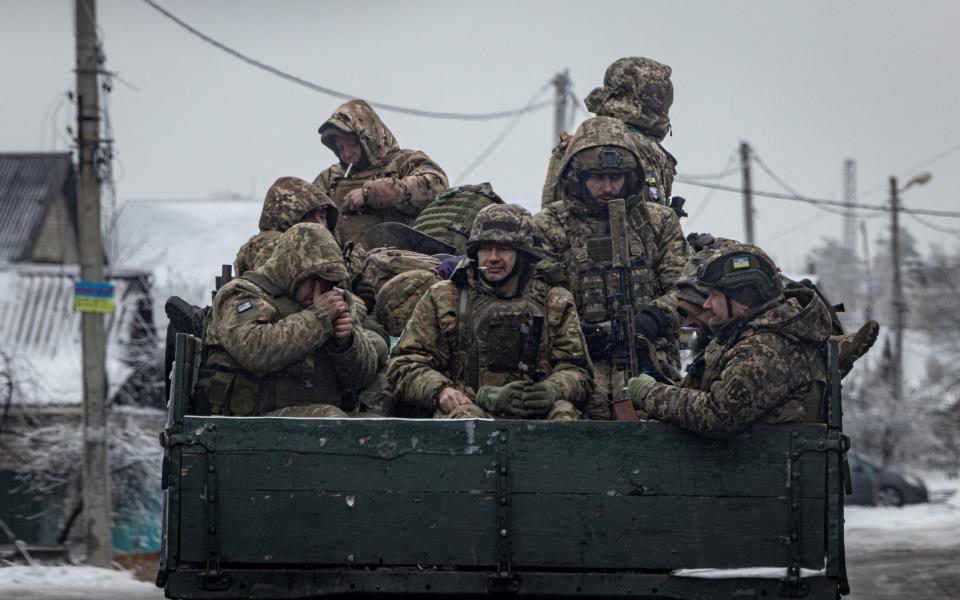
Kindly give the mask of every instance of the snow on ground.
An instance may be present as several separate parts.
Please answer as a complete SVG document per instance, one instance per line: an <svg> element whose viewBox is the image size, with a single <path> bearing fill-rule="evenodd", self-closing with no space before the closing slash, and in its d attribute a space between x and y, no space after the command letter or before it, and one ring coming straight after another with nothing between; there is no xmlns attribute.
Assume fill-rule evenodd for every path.
<svg viewBox="0 0 960 600"><path fill-rule="evenodd" d="M84 566L13 566L0 568L0 598L9 599L17 598L73 600L108 597L115 598L144 599L163 598L163 592L152 584L135 580L130 572Z"/></svg>
<svg viewBox="0 0 960 600"><path fill-rule="evenodd" d="M889 507L845 506L845 532L848 550L856 551L886 547L902 549L935 549L952 547L960 545L960 490L960 480L951 480L941 475L929 474L923 479L931 492L953 490L955 494L943 503L927 503L907 505L899 508Z"/></svg>

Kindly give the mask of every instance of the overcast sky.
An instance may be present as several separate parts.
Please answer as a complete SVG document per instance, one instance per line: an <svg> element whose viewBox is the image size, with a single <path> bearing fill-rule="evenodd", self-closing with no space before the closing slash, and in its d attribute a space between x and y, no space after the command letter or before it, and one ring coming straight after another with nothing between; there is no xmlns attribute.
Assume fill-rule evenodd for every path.
<svg viewBox="0 0 960 600"><path fill-rule="evenodd" d="M904 206L960 210L960 73L957 2L713 2L452 2L281 2L157 0L162 5L203 32L259 60L316 83L372 100L438 111L483 112L523 106L558 71L568 67L579 98L601 83L606 65L622 56L647 56L673 66L675 101L671 114L674 134L663 143L678 159L680 175L716 173L738 166L732 155L742 139L751 143L760 158L793 189L811 197L842 199L842 161L856 159L861 203L887 203L887 176L908 178L927 169L935 175L929 185L910 189L903 197ZM310 179L335 160L315 130L342 101L291 84L254 68L199 40L139 0L101 0L97 9L108 69L120 73L109 100L118 157L119 201L149 198L203 198L222 190L261 197L274 179L288 174ZM73 3L67 0L23 1L0 0L0 103L0 152L67 150L74 108L62 98L74 85ZM465 182L490 181L503 197L536 211L553 133L553 115L549 109L525 116L495 152ZM381 112L403 147L425 150L455 180L510 121L468 122L437 120ZM757 239L788 271L802 270L804 252L827 236L842 237L842 218L806 205L757 197ZM673 192L689 199L685 230L743 237L741 196L676 184ZM936 232L907 217L903 224L922 241L957 248L958 235ZM755 189L782 192L782 187L754 167ZM888 217L866 219L871 240L883 233ZM929 219L940 227L960 229L960 219ZM739 172L721 181L739 187Z"/></svg>

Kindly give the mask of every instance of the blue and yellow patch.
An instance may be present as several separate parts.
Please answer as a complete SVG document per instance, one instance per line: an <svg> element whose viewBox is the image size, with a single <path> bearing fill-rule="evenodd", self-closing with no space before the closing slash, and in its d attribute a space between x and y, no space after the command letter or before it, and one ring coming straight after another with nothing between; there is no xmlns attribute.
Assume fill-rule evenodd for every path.
<svg viewBox="0 0 960 600"><path fill-rule="evenodd" d="M732 258L732 267L735 271L737 269L750 268L750 260L748 256L736 256Z"/></svg>

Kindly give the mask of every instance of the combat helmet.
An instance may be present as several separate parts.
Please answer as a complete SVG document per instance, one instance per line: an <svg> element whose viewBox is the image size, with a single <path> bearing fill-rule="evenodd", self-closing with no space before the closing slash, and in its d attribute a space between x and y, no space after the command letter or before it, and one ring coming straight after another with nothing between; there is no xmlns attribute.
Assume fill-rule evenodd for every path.
<svg viewBox="0 0 960 600"><path fill-rule="evenodd" d="M635 196L640 191L641 175L641 169L636 156L622 147L613 145L603 145L590 147L580 151L572 157L564 173L564 189L565 193L584 202L590 203L594 202L586 187L586 181L592 175L621 173L625 176L622 194L624 198Z"/></svg>
<svg viewBox="0 0 960 600"><path fill-rule="evenodd" d="M717 238L708 233L692 233L687 236L687 241L693 248L695 252L688 260L684 266L676 282L677 292L677 297L698 306L702 306L709 295L709 288L698 280L698 272L701 265L708 261L721 250L741 244L739 242L726 238Z"/></svg>
<svg viewBox="0 0 960 600"><path fill-rule="evenodd" d="M542 259L544 254L534 227L533 218L529 212L519 205L509 204L493 204L481 209L474 221L467 245L467 255L476 260L479 246L490 243L508 246L526 254L534 260Z"/></svg>
<svg viewBox="0 0 960 600"><path fill-rule="evenodd" d="M738 301L751 308L758 306L782 296L783 284L778 268L765 252L755 245L738 243L730 245L717 251L705 262L698 267L697 281L708 288L718 289L730 298Z"/></svg>

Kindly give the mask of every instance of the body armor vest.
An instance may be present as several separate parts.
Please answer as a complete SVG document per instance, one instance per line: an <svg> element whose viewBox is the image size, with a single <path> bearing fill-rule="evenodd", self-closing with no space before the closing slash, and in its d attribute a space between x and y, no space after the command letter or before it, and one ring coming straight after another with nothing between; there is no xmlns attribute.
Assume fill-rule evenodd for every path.
<svg viewBox="0 0 960 600"><path fill-rule="evenodd" d="M417 216L413 223L413 228L428 235L445 241L454 246L456 254L465 254L472 225L479 211L492 204L502 204L503 200L493 191L490 185L486 184L461 186L440 194Z"/></svg>
<svg viewBox="0 0 960 600"><path fill-rule="evenodd" d="M209 354L197 382L197 404L200 409L215 414L244 416L259 415L279 408L312 404L330 404L339 406L343 404L335 373L331 365L316 350L310 355L280 370L260 377L246 370L222 346L209 347ZM267 292L268 297L264 298L283 318L304 310L302 306L285 296L283 291L257 272L248 272L240 278L250 281Z"/></svg>
<svg viewBox="0 0 960 600"><path fill-rule="evenodd" d="M547 284L537 279L531 279L517 297L510 299L499 298L465 284L459 288L457 332L457 366L455 380L464 382L475 391L485 384L499 386L510 382L524 379L529 376L521 371L520 364L524 361L525 331L535 315L547 316ZM543 377L550 374L549 350L549 327L545 325L540 337L537 370Z"/></svg>
<svg viewBox="0 0 960 600"><path fill-rule="evenodd" d="M611 296L618 293L618 279L612 265L612 244L609 223L601 218L574 221L569 212L564 209L557 214L570 245L562 258L567 267L568 280L582 321L586 323L599 323L610 320L609 309ZM656 245L643 234L635 209L626 213L630 232L629 241L631 258L630 279L634 311L663 294L651 258L655 256Z"/></svg>
<svg viewBox="0 0 960 600"><path fill-rule="evenodd" d="M349 179L337 178L334 182L331 195L334 202L341 213L337 223L336 229L342 245L355 241L362 234L374 226L387 222L397 222L410 225L412 218L394 209L373 210L364 206L359 213L353 212L345 212L343 208L344 197L349 192L355 189L361 189L366 181L381 177L381 173L365 177L359 176Z"/></svg>

